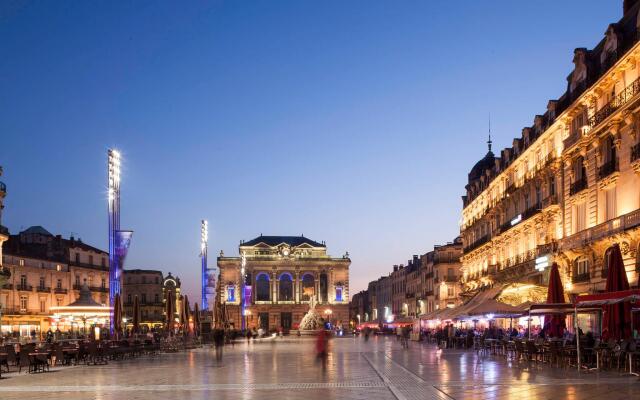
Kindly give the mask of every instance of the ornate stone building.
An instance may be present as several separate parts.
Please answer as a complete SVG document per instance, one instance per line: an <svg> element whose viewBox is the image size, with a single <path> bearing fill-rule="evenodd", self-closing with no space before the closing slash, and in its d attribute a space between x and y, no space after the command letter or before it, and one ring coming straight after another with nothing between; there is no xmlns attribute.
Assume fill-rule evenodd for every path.
<svg viewBox="0 0 640 400"><path fill-rule="evenodd" d="M327 253L325 244L316 242L302 236L261 236L247 242L241 242L239 248L240 257L226 257L221 253L217 260L222 288L221 301L226 303L230 321L238 330L242 325L242 317L249 328L261 327L267 330L275 330L281 327L285 330L296 329L302 318L309 309L309 301L314 296L317 300L317 311L333 324L349 324L349 267L351 262L347 254L340 258L330 257ZM241 300L245 301L245 316L241 315Z"/></svg>
<svg viewBox="0 0 640 400"><path fill-rule="evenodd" d="M137 296L140 310L140 318L141 324L147 328L161 327L164 326L166 309L163 294L163 287L164 279L161 271L153 270L132 269L123 271L123 283L122 290L124 315L131 323L133 319L134 300Z"/></svg>
<svg viewBox="0 0 640 400"><path fill-rule="evenodd" d="M549 264L554 261L559 262L568 293L594 292L603 289L603 267L607 249L614 241L622 244L630 282L637 283L636 264L640 202L639 157L638 145L640 124L638 116L640 85L637 63L640 55L638 13L640 5L637 1L624 1L624 18L606 28L604 39L592 49L578 48L573 53L574 70L567 77L567 89L559 99L549 101L545 114L534 117L533 126L522 129L522 135L513 141L512 146L501 151L498 157L492 153L490 140L488 154L474 166L469 174L463 204L461 232L464 244L464 254L462 258L464 295L472 295L484 286L512 284L504 291L504 300L512 303L543 300Z"/></svg>
<svg viewBox="0 0 640 400"><path fill-rule="evenodd" d="M460 301L461 285L460 287L461 269L460 258L462 254L462 239L459 237L452 242L442 245L438 245L434 246L434 250L421 256L421 292L419 297L420 307L420 311L418 315L429 313L434 311L457 306Z"/></svg>
<svg viewBox="0 0 640 400"><path fill-rule="evenodd" d="M66 306L80 297L80 290L85 283L89 288L93 300L101 304L108 304L108 256L106 252L86 244L76 238L64 239L59 235L55 236L40 226L33 226L15 235L10 235L3 255L3 267L10 272L10 276L0 288L0 306L2 310L2 329L3 333L18 332L23 335L33 330L39 332L48 328L52 322L49 307L54 306ZM71 327L60 323L61 331Z"/></svg>

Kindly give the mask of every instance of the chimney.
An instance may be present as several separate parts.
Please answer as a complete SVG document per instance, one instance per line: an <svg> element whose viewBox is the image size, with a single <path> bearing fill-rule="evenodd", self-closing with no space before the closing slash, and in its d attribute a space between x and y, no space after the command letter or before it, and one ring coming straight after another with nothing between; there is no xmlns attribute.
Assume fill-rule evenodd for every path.
<svg viewBox="0 0 640 400"><path fill-rule="evenodd" d="M396 272L398 271L398 265L394 265L393 267L393 271Z"/></svg>

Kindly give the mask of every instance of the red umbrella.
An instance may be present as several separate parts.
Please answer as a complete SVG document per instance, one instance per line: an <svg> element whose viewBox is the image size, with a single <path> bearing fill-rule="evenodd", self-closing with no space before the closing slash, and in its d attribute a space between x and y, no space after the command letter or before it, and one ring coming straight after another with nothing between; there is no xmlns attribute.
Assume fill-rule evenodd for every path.
<svg viewBox="0 0 640 400"><path fill-rule="evenodd" d="M167 301L166 308L166 329L169 331L170 335L173 335L174 315L174 307L173 309L174 303L173 296L171 291L168 291L167 296L166 303Z"/></svg>
<svg viewBox="0 0 640 400"><path fill-rule="evenodd" d="M194 334L197 338L200 334L200 312L199 308L198 303L194 303Z"/></svg>
<svg viewBox="0 0 640 400"><path fill-rule="evenodd" d="M621 302L621 303L603 306L603 329L602 336L604 340L612 339L617 340L630 338L631 334L631 310L629 302ZM630 289L619 245L616 243L612 247L606 261L608 264L608 272L605 292L616 292Z"/></svg>
<svg viewBox="0 0 640 400"><path fill-rule="evenodd" d="M122 330L122 308L120 294L116 294L114 300L113 310L114 326L114 330L117 338L121 334Z"/></svg>
<svg viewBox="0 0 640 400"><path fill-rule="evenodd" d="M132 329L133 333L139 333L140 325L140 310L138 296L135 296L134 301L133 308Z"/></svg>
<svg viewBox="0 0 640 400"><path fill-rule="evenodd" d="M189 322L190 314L190 308L189 304L188 297L186 294L183 299L183 311L184 315L183 320L184 318L183 326L184 334L187 335L190 333L190 326Z"/></svg>
<svg viewBox="0 0 640 400"><path fill-rule="evenodd" d="M551 268L550 272L547 299L547 303L550 304L564 303L565 301L564 290L559 272L558 266L555 262ZM549 314L545 316L545 331L549 337L562 337L566 326L565 316L561 314Z"/></svg>

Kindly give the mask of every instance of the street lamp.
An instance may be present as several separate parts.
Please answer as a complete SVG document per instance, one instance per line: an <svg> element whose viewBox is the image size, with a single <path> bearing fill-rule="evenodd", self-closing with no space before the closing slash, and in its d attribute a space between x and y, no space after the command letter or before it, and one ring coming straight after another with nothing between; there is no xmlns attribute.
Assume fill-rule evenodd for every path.
<svg viewBox="0 0 640 400"><path fill-rule="evenodd" d="M201 310L207 310L209 303L207 296L208 275L207 272L208 267L207 264L208 260L207 259L208 231L208 220L202 220L201 223L201 286Z"/></svg>
<svg viewBox="0 0 640 400"><path fill-rule="evenodd" d="M120 179L121 157L120 152L114 149L108 149L108 194L109 244L109 304L114 307L116 295L121 294L120 283L120 266L118 265L117 242L117 232L120 228ZM113 308L110 314L110 333L113 334L115 329L114 313Z"/></svg>

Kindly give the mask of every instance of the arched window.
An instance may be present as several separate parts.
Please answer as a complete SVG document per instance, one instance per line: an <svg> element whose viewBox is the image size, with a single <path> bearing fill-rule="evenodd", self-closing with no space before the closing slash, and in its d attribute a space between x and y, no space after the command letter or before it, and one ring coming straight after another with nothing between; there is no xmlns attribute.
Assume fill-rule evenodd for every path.
<svg viewBox="0 0 640 400"><path fill-rule="evenodd" d="M279 290L278 299L281 301L293 301L293 284L291 275L287 273L283 273L279 279Z"/></svg>
<svg viewBox="0 0 640 400"><path fill-rule="evenodd" d="M320 282L319 280L320 288L320 295L319 302L323 303L328 302L328 278L326 273L321 273L320 276Z"/></svg>
<svg viewBox="0 0 640 400"><path fill-rule="evenodd" d="M270 289L269 278L266 273L262 273L257 276L256 283L256 301L270 301Z"/></svg>
<svg viewBox="0 0 640 400"><path fill-rule="evenodd" d="M301 301L310 301L311 297L315 295L315 283L313 275L309 274L305 274L302 279L302 296Z"/></svg>

